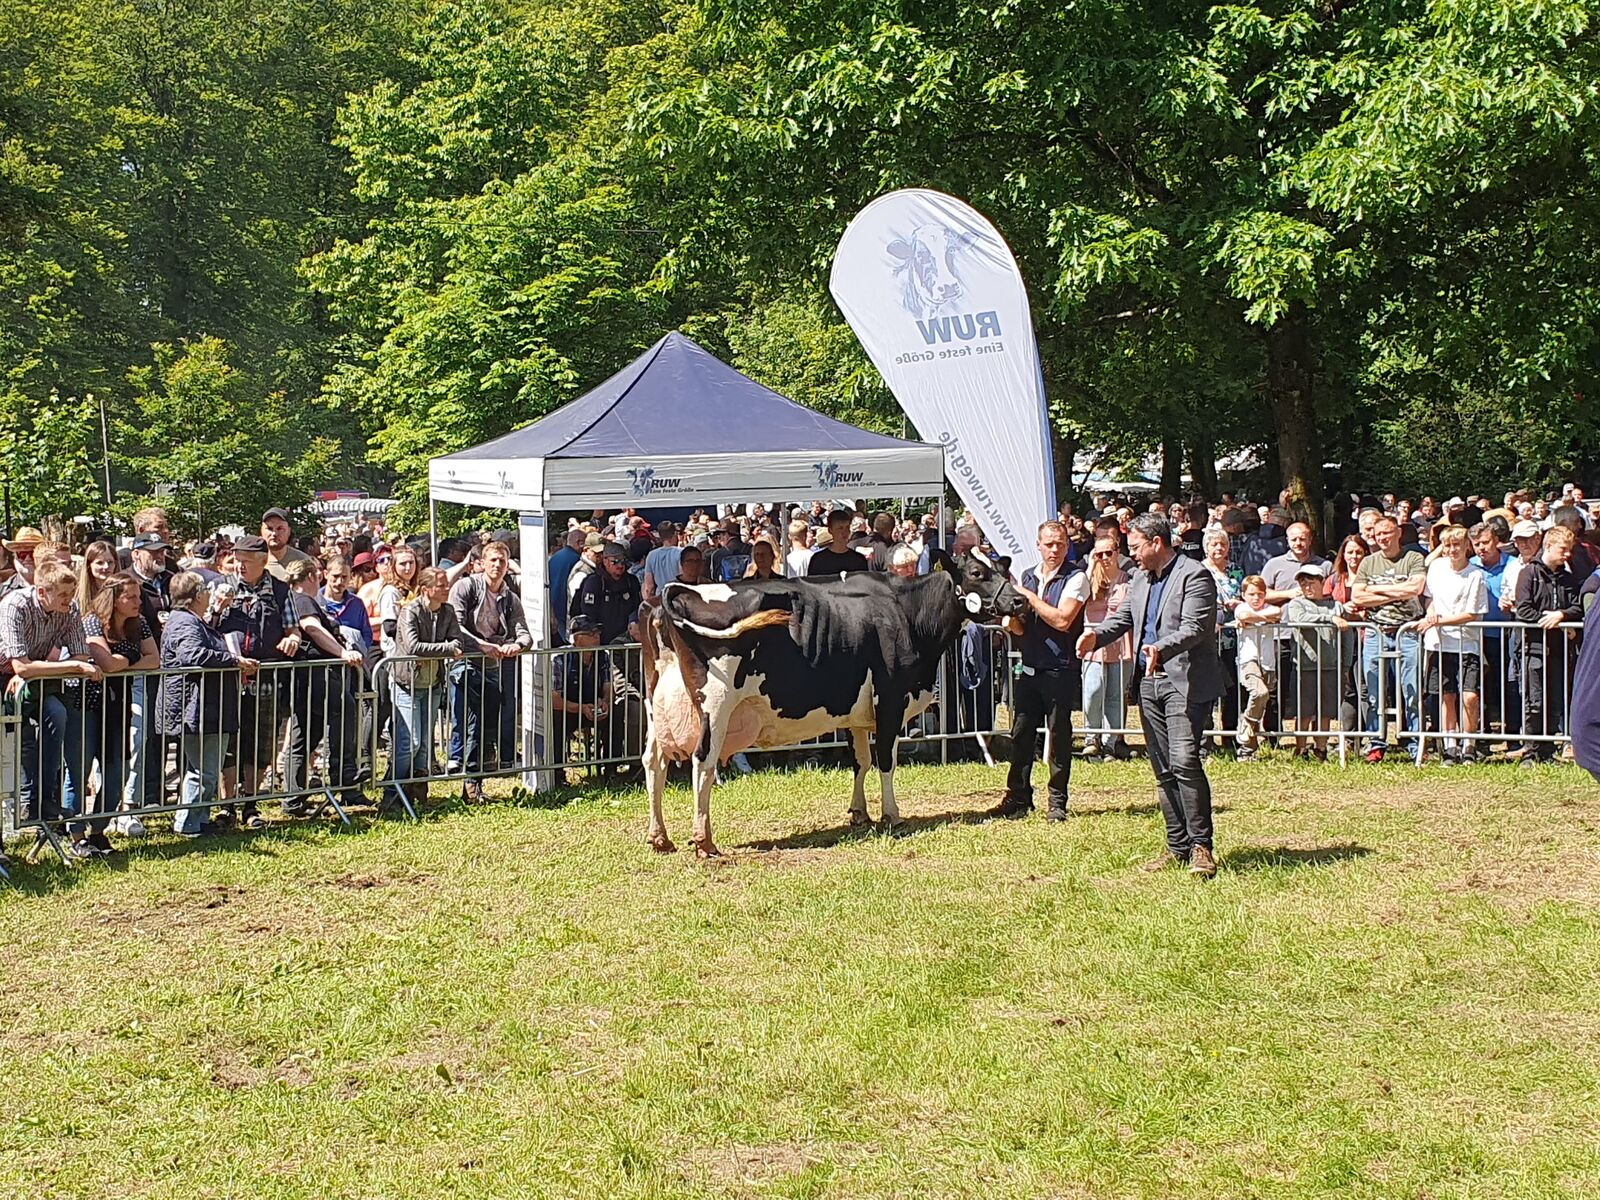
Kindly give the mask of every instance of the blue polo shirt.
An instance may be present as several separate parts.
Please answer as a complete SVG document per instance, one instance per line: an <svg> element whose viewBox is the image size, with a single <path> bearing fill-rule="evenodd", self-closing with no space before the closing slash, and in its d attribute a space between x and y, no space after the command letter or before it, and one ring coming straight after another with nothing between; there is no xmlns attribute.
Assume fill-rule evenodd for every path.
<svg viewBox="0 0 1600 1200"><path fill-rule="evenodd" d="M1483 619L1486 623L1492 624L1514 620L1514 614L1501 610L1501 602L1504 574L1512 558L1502 549L1498 564L1492 569L1483 565L1480 556L1474 555L1470 560L1470 564L1478 569L1484 577L1489 595L1489 608ZM1501 634L1500 629L1486 628L1483 636L1498 638Z"/></svg>

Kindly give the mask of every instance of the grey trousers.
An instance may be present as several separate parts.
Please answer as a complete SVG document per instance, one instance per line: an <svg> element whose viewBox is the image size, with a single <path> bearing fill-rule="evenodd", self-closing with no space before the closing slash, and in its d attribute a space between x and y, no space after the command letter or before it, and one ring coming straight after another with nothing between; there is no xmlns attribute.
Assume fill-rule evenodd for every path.
<svg viewBox="0 0 1600 1200"><path fill-rule="evenodd" d="M1166 825L1168 848L1178 857L1187 858L1194 845L1213 846L1212 797L1200 757L1201 738L1209 719L1212 703L1192 703L1161 673L1140 678L1141 723L1147 737L1149 758L1155 774L1158 794Z"/></svg>

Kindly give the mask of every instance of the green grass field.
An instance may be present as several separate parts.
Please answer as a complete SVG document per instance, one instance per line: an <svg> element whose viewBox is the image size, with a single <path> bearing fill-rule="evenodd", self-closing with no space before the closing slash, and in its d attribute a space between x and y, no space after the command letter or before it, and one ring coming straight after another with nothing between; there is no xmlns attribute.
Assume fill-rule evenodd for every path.
<svg viewBox="0 0 1600 1200"><path fill-rule="evenodd" d="M1590 1197L1600 1194L1600 787L1575 770L1296 767L1279 762L1214 768L1222 871L1213 883L1132 869L1160 846L1146 765L1079 765L1071 822L978 823L1001 780L983 767L904 767L897 778L909 834L852 836L842 827L849 779L835 770L759 775L720 787L714 805L722 862L648 852L641 790L581 795L555 806L494 804L348 833L306 826L197 846L153 839L111 866L23 868L0 896L1 1041L8 1068L0 1101L0 1194L39 1197L983 1197ZM671 831L686 843L690 800L680 786L668 795Z"/></svg>

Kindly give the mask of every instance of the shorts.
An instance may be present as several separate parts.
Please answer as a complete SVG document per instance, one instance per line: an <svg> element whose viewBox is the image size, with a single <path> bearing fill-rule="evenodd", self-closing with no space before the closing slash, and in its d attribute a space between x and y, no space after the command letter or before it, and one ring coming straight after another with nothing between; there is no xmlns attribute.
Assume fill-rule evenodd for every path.
<svg viewBox="0 0 1600 1200"><path fill-rule="evenodd" d="M1432 650L1427 653L1429 657L1426 679L1426 691L1432 694L1458 695L1464 692L1476 694L1480 692L1481 676L1481 657L1476 652L1448 650Z"/></svg>
<svg viewBox="0 0 1600 1200"><path fill-rule="evenodd" d="M1340 678L1338 670L1331 666L1298 664L1296 682L1297 715L1301 720L1310 721L1320 719L1338 721L1340 714L1339 700Z"/></svg>

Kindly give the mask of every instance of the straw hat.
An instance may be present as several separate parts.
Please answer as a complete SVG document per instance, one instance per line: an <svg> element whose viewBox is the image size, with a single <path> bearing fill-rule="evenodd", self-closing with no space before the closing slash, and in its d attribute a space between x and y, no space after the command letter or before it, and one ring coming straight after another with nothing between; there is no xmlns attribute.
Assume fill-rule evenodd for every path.
<svg viewBox="0 0 1600 1200"><path fill-rule="evenodd" d="M15 551L36 546L45 540L43 534L36 528L24 526L18 529L14 538L5 540L3 544L8 551Z"/></svg>

